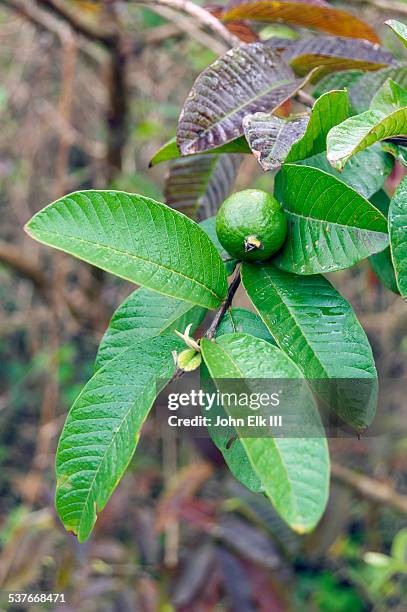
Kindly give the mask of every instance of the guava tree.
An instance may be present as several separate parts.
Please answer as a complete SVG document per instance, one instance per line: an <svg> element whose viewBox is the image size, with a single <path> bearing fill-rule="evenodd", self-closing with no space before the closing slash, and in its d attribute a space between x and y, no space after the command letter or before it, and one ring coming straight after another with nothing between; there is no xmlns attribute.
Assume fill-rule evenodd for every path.
<svg viewBox="0 0 407 612"><path fill-rule="evenodd" d="M104 507L133 456L144 423L162 386L187 370L203 367L213 379L301 378L310 381L310 392L316 397L315 380L365 379L375 384L377 376L370 344L350 305L323 275L348 268L367 258L385 287L407 298L407 179L403 179L390 200L383 187L395 164L406 165L407 120L407 67L380 45L377 35L367 24L321 0L268 2L253 0L234 0L216 13L220 22L243 40L205 69L197 78L181 112L176 136L156 153L150 165L170 161L165 204L142 196L118 191L85 191L72 193L48 205L31 219L25 228L33 238L140 286L116 311L98 349L94 373L71 408L61 436L56 459L56 507L64 525L82 541L89 537L99 512ZM235 477L251 489L267 497L284 520L299 533L312 530L321 518L328 498L329 458L326 437L266 438L222 438L209 431ZM240 220L247 226L236 251L232 226L218 221L218 239L215 214L232 189L243 156L253 154L265 172L275 174L272 202L281 212L278 240L265 258L253 256L265 247L247 212L254 202L250 191L238 194ZM374 420L375 401L355 402L343 395L330 406L340 420L360 434ZM260 40L249 22L282 22L323 32L292 39ZM253 311L233 307L233 298L241 282L253 306ZM388 24L405 44L407 27L396 22ZM201 337L192 337L209 311L214 313ZM309 402L307 418L320 423L315 403ZM266 227L267 237L275 238L272 225Z"/></svg>

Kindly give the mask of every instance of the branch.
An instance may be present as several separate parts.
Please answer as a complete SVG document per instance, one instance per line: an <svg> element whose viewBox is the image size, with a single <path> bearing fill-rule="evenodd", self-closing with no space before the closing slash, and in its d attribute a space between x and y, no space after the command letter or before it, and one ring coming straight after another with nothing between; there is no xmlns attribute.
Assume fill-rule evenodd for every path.
<svg viewBox="0 0 407 612"><path fill-rule="evenodd" d="M195 19L202 26L206 27L213 31L225 44L228 48L240 45L241 43L240 39L229 31L220 21L205 9L189 0L134 0L134 4L143 4L147 6L163 6L187 13Z"/></svg>
<svg viewBox="0 0 407 612"><path fill-rule="evenodd" d="M205 337L209 339L213 339L220 324L227 310L230 306L232 302L234 296L240 284L241 279L240 272L240 264L238 264L234 277L229 287L227 296L221 307L217 312L212 322L205 335Z"/></svg>
<svg viewBox="0 0 407 612"><path fill-rule="evenodd" d="M406 515L407 515L407 496L399 493L391 486L372 478L358 473L336 463L332 463L331 471L333 479L352 488L357 494L371 502L388 506Z"/></svg>
<svg viewBox="0 0 407 612"><path fill-rule="evenodd" d="M80 34L92 41L98 42L110 48L111 46L115 44L117 36L115 31L102 29L92 24L86 22L77 16L78 11L73 11L67 8L67 5L59 0L37 0L38 3L46 9L69 24L77 34ZM15 0L10 0L14 3L15 3Z"/></svg>
<svg viewBox="0 0 407 612"><path fill-rule="evenodd" d="M33 263L31 259L27 258L21 253L21 249L15 246L0 240L0 262L12 268L20 275L31 280L37 288L43 291L47 288L48 284L47 278L39 266Z"/></svg>
<svg viewBox="0 0 407 612"><path fill-rule="evenodd" d="M38 6L29 0L0 0L0 3L7 7L10 10L14 10L33 24L41 29L47 30L56 36L63 42L66 38L66 37L71 36L71 29L59 19L38 7Z"/></svg>

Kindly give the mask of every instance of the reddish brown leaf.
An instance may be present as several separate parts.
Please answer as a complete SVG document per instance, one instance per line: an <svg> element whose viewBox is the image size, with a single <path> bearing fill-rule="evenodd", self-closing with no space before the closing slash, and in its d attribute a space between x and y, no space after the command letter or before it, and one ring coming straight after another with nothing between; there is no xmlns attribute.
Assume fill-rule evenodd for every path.
<svg viewBox="0 0 407 612"><path fill-rule="evenodd" d="M255 112L272 112L289 99L307 82L308 78L298 80L291 69L282 58L271 49L260 43L252 43L233 48L201 73L195 82L182 110L177 131L177 143L181 153L185 155L203 152L236 139L243 134L242 120L248 114Z"/></svg>
<svg viewBox="0 0 407 612"><path fill-rule="evenodd" d="M236 36L242 41L246 43L255 42L259 40L259 37L256 31L251 28L247 23L241 20L237 20L235 21L230 21L226 23L226 27L230 32ZM206 10L219 19L221 20L224 9L224 7L217 5L206 6Z"/></svg>
<svg viewBox="0 0 407 612"><path fill-rule="evenodd" d="M372 28L358 18L344 11L335 8L323 2L312 0L298 0L294 1L284 0L277 1L263 0L232 0L227 6L223 15L223 21L242 19L269 22L279 21L310 28L325 31L331 34L353 38L365 39L375 43L379 43L379 38Z"/></svg>

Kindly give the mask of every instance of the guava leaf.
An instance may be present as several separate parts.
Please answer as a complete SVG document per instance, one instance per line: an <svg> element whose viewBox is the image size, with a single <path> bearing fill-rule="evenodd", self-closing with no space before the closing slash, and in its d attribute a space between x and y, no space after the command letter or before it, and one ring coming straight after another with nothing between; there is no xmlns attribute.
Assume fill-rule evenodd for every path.
<svg viewBox="0 0 407 612"><path fill-rule="evenodd" d="M144 288L140 288L130 294L115 311L99 346L95 364L95 372L112 360L120 353L141 340L164 334L169 334L176 330L183 332L188 324L192 324L191 333L199 326L205 315L205 309L191 304L182 300L164 296Z"/></svg>
<svg viewBox="0 0 407 612"><path fill-rule="evenodd" d="M318 74L318 78L329 73L347 69L377 70L391 64L397 63L394 56L385 48L366 40L356 40L352 38L347 38L331 36L324 36L320 37L305 38L295 41L283 52L282 56L291 66L297 74L304 75L318 67L322 67Z"/></svg>
<svg viewBox="0 0 407 612"><path fill-rule="evenodd" d="M385 217L366 199L337 178L319 169L301 165L285 164L276 176L275 185L275 195L282 204L287 216L288 228L287 240L274 259L275 264L282 269L297 274L307 275L344 269L371 255L384 249L388 246L387 226Z"/></svg>
<svg viewBox="0 0 407 612"><path fill-rule="evenodd" d="M177 132L177 143L182 155L197 153L212 149L237 138L243 134L242 120L248 114L255 112L271 112L279 107L285 101L293 96L305 83L305 79L297 79L289 66L272 50L260 43L251 43L230 50L201 73L195 82L181 112Z"/></svg>
<svg viewBox="0 0 407 612"><path fill-rule="evenodd" d="M402 297L407 298L407 177L404 177L397 189L390 202L388 224L389 222L390 246L392 259L398 288Z"/></svg>
<svg viewBox="0 0 407 612"><path fill-rule="evenodd" d="M221 258L225 265L228 277L234 271L237 261L238 260L233 259L229 254L223 247L219 241L216 231L216 217L214 216L203 221L199 224L201 228L205 231L215 246L218 251Z"/></svg>
<svg viewBox="0 0 407 612"><path fill-rule="evenodd" d="M399 84L402 88L407 88L407 65L401 65L396 67L391 67L385 68L376 72L365 73L350 89L349 94L351 99L352 105L358 114L368 109L375 94L384 83L390 78Z"/></svg>
<svg viewBox="0 0 407 612"><path fill-rule="evenodd" d="M399 21L391 19L385 22L393 31L396 34L399 39L403 44L403 45L407 47L407 26L403 23Z"/></svg>
<svg viewBox="0 0 407 612"><path fill-rule="evenodd" d="M251 265L244 263L242 270L242 278L243 284L254 306L279 346L298 366L306 378L315 383L322 379L344 380L343 386L339 386L338 395L339 401L331 406L346 423L360 431L370 424L374 416L376 407L375 384L377 376L372 353L366 334L358 321L352 308L348 303L322 275L298 276L280 270L270 263L259 265ZM354 389L351 381L360 379L370 379L369 402L363 392L360 396L352 393Z"/></svg>
<svg viewBox="0 0 407 612"><path fill-rule="evenodd" d="M376 142L389 138L399 136L407 136L407 106L395 111L388 115L378 110L370 110L358 115L349 118L342 123L332 128L327 137L327 156L329 161L333 167L340 171L343 169L346 163L352 156L370 146Z"/></svg>
<svg viewBox="0 0 407 612"><path fill-rule="evenodd" d="M347 89L348 90L366 73L361 70L344 70L342 71L335 72L324 77L318 82L313 92L314 97L318 98L324 94L333 90Z"/></svg>
<svg viewBox="0 0 407 612"><path fill-rule="evenodd" d="M265 171L278 168L285 161L295 161L307 158L326 150L326 136L331 128L346 119L349 115L348 96L345 91L331 91L318 99L315 103L309 117L300 116L296 118L285 120L269 114L259 113L247 116L243 122L246 137L255 156Z"/></svg>
<svg viewBox="0 0 407 612"><path fill-rule="evenodd" d="M152 167L164 162L186 157L190 158L193 156L182 156L178 148L176 141L176 137L173 137L156 152L150 161L149 166ZM229 153L250 154L251 152L250 148L244 136L237 138L237 139L206 152L205 151L200 154L212 154Z"/></svg>
<svg viewBox="0 0 407 612"><path fill-rule="evenodd" d="M264 171L270 171L279 168L286 158L290 150L293 143L299 140L304 133L309 120L309 116L300 116L285 120L268 113L254 113L256 114L246 116L243 121L243 127L246 138L253 153L260 165Z"/></svg>
<svg viewBox="0 0 407 612"><path fill-rule="evenodd" d="M331 91L321 96L315 103L312 109L310 119L303 137L297 142L293 144L286 160L288 162L295 162L313 156L326 150L326 138L331 128L345 120L349 115L349 106L348 95L346 91Z"/></svg>
<svg viewBox="0 0 407 612"><path fill-rule="evenodd" d="M243 308L234 307L227 310L220 324L216 333L216 337L231 333L246 333L258 338L262 339L272 344L276 344L272 336L260 317L255 313Z"/></svg>
<svg viewBox="0 0 407 612"><path fill-rule="evenodd" d="M315 155L311 157L297 162L299 164L314 167L334 176L339 180L347 184L364 197L368 199L382 188L385 182L392 170L394 164L391 156L383 151L380 144L377 143L369 148L362 151L349 160L344 169L341 173L333 168L327 160L325 152Z"/></svg>
<svg viewBox="0 0 407 612"><path fill-rule="evenodd" d="M226 155L213 155L191 156L174 160L171 164L165 183L164 196L166 204L192 218L196 220L205 219L216 214L219 207L230 193L235 181L242 158L238 155Z"/></svg>
<svg viewBox="0 0 407 612"><path fill-rule="evenodd" d="M318 412L310 394L302 406L299 418L320 428L321 437L300 438L264 437L256 438L240 437L239 441L274 508L293 530L302 533L312 530L320 519L327 503L329 483L329 454ZM222 379L244 379L250 390L250 379L301 378L301 373L291 360L279 349L265 341L246 334L234 333L219 337L216 342L205 339L201 341L202 354L209 371L218 388L222 390ZM239 427L235 428L239 436Z"/></svg>
<svg viewBox="0 0 407 612"><path fill-rule="evenodd" d="M160 389L156 386L171 378L175 370L172 351L181 348L183 344L179 339L166 336L160 336L135 343L98 371L83 389L69 412L58 446L56 461L57 488L56 505L58 513L66 529L75 533L81 543L85 541L91 533L99 511L103 509L126 469L134 453L142 426Z"/></svg>
<svg viewBox="0 0 407 612"><path fill-rule="evenodd" d="M264 0L233 0L226 6L223 16L223 21L238 19L243 19L264 22L285 22L291 24L324 31L339 36L364 39L376 43L380 42L378 36L371 27L353 15L333 7L327 3L316 0L278 1L268 2Z"/></svg>
<svg viewBox="0 0 407 612"><path fill-rule="evenodd" d="M376 93L371 102L370 107L371 110L377 110L387 114L389 114L403 107L407 106L407 90L401 86L390 78L389 77Z"/></svg>
<svg viewBox="0 0 407 612"><path fill-rule="evenodd" d="M166 295L178 298L208 308L217 309L228 291L224 265L216 249L204 231L192 221L177 211L144 196L128 194L123 192L91 190L70 194L51 204L35 215L26 226L27 232L38 241L66 252L113 274Z"/></svg>

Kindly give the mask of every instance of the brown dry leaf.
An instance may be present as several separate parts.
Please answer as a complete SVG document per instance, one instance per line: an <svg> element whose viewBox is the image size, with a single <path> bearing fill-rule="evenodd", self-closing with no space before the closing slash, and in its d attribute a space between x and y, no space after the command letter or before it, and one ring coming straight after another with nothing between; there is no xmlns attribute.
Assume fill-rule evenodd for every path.
<svg viewBox="0 0 407 612"><path fill-rule="evenodd" d="M223 14L223 21L227 21L243 19L265 22L285 22L291 24L324 31L339 36L365 39L375 43L379 42L378 36L370 26L358 18L344 11L335 8L324 2L313 0L299 0L293 1L283 0L279 1L253 0L233 0L227 6Z"/></svg>

